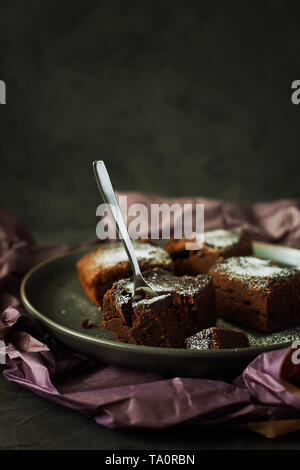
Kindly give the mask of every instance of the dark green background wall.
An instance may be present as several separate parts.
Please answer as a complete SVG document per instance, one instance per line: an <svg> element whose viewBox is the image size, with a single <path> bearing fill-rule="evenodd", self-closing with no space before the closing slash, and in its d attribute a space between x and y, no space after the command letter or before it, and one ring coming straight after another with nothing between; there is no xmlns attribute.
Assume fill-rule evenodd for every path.
<svg viewBox="0 0 300 470"><path fill-rule="evenodd" d="M99 198L92 174L91 161L101 157L106 161L115 187L124 190L138 190L173 195L200 195L231 200L268 200L276 198L299 197L300 144L299 139L300 108L291 104L291 82L300 77L300 2L252 1L143 1L46 0L0 1L0 78L7 83L7 104L0 109L1 206L17 214L35 231L79 230L85 227L95 231L95 209Z"/></svg>

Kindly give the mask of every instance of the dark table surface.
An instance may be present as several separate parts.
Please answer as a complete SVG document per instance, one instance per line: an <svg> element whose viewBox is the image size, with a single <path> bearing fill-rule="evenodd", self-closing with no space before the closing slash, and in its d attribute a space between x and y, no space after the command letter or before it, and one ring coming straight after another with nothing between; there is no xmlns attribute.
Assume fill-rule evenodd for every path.
<svg viewBox="0 0 300 470"><path fill-rule="evenodd" d="M161 450L165 449L174 450L233 449L237 450L248 449L300 449L300 431L289 434L272 440L246 430L232 428L211 428L196 426L179 426L163 430L152 430L142 429L130 430L126 429L110 430L96 424L92 417L82 415L77 412L52 403L37 396L18 385L9 382L0 374L0 450L7 449L73 449L132 450L136 449L147 450ZM74 243L94 236L93 231L74 232L45 233L40 232L35 234L38 241L43 244Z"/></svg>
<svg viewBox="0 0 300 470"><path fill-rule="evenodd" d="M11 383L0 377L0 449L48 449L125 450L161 450L165 449L175 450L231 449L238 450L261 449L300 449L300 431L296 432L271 440L246 430L183 426L171 428L167 430L110 430L96 424L92 418L52 403L41 398L15 384Z"/></svg>

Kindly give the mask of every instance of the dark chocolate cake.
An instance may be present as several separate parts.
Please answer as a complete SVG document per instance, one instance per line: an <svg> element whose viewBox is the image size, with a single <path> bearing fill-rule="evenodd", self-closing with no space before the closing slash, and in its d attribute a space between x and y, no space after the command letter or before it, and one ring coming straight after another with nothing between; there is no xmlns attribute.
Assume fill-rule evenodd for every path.
<svg viewBox="0 0 300 470"><path fill-rule="evenodd" d="M111 288L113 283L132 274L132 269L125 250L121 242L119 243L113 243L101 246L96 250L85 254L77 263L77 268L79 279L86 293L92 302L96 303L98 306L102 306L103 297L106 291ZM141 270L148 270L154 267L159 267L169 270L173 270L173 264L171 259L167 253L161 248L148 243L133 242L133 246L139 262Z"/></svg>
<svg viewBox="0 0 300 470"><path fill-rule="evenodd" d="M220 261L211 268L209 272L213 276L216 295L217 315L226 319L269 333L280 330L292 325L300 324L300 271L287 267L283 267L272 261L260 259L255 257L233 257Z"/></svg>
<svg viewBox="0 0 300 470"><path fill-rule="evenodd" d="M186 274L190 274L207 273L212 265L221 257L225 258L233 256L246 255L252 254L252 244L250 236L243 231L237 230L229 230L220 229L204 232L204 242L202 242L200 236L195 238L193 242L198 242L199 246L198 250L186 250L187 239L179 240L173 239L166 245L166 249L174 261L175 274L179 275Z"/></svg>
<svg viewBox="0 0 300 470"><path fill-rule="evenodd" d="M144 298L137 301L132 301L132 295L133 283L132 279L123 279L115 283L111 289L104 296L103 308L104 312L102 326L113 331L119 341L135 344L168 347L184 347L186 337L193 334L201 329L215 325L216 318L215 313L215 296L212 279L209 275L205 275L176 277L171 273L155 267L153 270L143 273L146 280L157 293L157 297L150 297L146 292Z"/></svg>
<svg viewBox="0 0 300 470"><path fill-rule="evenodd" d="M203 350L216 349L221 349L242 348L250 346L248 338L243 332L221 328L211 327L212 328L205 329L191 336L186 339L186 348L189 349Z"/></svg>

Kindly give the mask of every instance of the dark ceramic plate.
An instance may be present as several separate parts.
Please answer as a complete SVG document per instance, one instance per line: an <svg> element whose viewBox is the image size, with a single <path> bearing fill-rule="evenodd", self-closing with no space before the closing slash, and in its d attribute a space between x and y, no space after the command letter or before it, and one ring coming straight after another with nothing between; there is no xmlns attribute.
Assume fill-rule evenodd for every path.
<svg viewBox="0 0 300 470"><path fill-rule="evenodd" d="M246 332L249 337L251 347L242 349L199 351L130 345L116 341L112 333L100 327L85 329L81 326L81 321L85 319L92 319L98 324L101 320L102 312L86 297L78 280L75 265L76 261L84 254L84 250L49 259L31 269L22 281L21 294L22 300L27 310L43 323L53 336L74 350L97 359L106 363L158 372L169 375L219 378L232 376L241 372L245 366L256 356L262 352L285 347L291 344L293 340L300 339L300 326L272 334L264 334L218 319L218 326L223 326ZM254 242L254 254L262 258L273 259L283 264L300 266L300 250L293 249L264 243Z"/></svg>

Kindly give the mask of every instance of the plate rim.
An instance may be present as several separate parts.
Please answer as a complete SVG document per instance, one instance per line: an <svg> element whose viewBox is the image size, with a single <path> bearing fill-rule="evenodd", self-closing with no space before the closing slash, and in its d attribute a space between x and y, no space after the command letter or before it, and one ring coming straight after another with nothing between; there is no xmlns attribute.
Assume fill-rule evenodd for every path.
<svg viewBox="0 0 300 470"><path fill-rule="evenodd" d="M175 355L185 357L194 356L202 357L223 356L229 357L232 356L249 356L249 354L257 355L264 352L282 349L291 346L292 342L290 341L283 343L242 348L214 349L205 351L201 350L191 350L183 348L166 348L153 346L137 345L95 337L77 331L63 325L53 320L35 308L30 301L26 293L26 286L32 276L43 267L62 258L66 258L81 252L92 250L100 244L98 243L91 245L82 247L49 257L33 266L26 274L21 281L20 292L21 300L26 310L43 323L55 330L70 337L85 341L91 344L95 344L99 346L110 347L114 349L127 350L134 352L142 352L151 355L155 354L164 355ZM253 241L252 245L288 250L300 254L300 250L295 248L258 241Z"/></svg>

